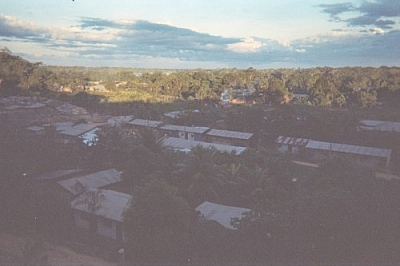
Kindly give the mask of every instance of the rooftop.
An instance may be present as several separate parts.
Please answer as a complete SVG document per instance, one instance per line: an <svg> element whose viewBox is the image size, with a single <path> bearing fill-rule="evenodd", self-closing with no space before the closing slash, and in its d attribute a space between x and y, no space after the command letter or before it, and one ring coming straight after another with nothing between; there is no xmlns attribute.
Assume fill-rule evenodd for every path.
<svg viewBox="0 0 400 266"><path fill-rule="evenodd" d="M139 126L155 127L159 127L159 126L164 123L161 121L150 120L140 119L135 119L131 121L130 120L129 124Z"/></svg>
<svg viewBox="0 0 400 266"><path fill-rule="evenodd" d="M164 125L159 128L161 129L175 131L180 131L192 133L196 133L201 134L209 130L211 128L205 127L185 126L175 125L174 125Z"/></svg>
<svg viewBox="0 0 400 266"><path fill-rule="evenodd" d="M223 137L228 138L245 139L249 139L254 135L253 133L234 131L223 130L215 129L211 129L207 134L207 135L212 136Z"/></svg>
<svg viewBox="0 0 400 266"><path fill-rule="evenodd" d="M344 144L332 143L319 141L309 140L306 146L304 147L311 149L322 150L326 150L345 153L362 155L380 157L386 158L391 156L391 150L387 149L378 148L361 146Z"/></svg>
<svg viewBox="0 0 400 266"><path fill-rule="evenodd" d="M205 201L197 207L196 206L196 211L199 211L203 215L206 220L210 220L215 221L226 228L234 230L237 229L231 225L232 219L237 218L239 219L243 217L245 213L250 211L251 209L228 206Z"/></svg>
<svg viewBox="0 0 400 266"><path fill-rule="evenodd" d="M59 184L73 194L76 195L80 193L76 186L77 182L90 189L99 188L116 183L123 181L121 177L121 173L115 169L106 170L90 174L78 177L60 181L57 183Z"/></svg>
<svg viewBox="0 0 400 266"><path fill-rule="evenodd" d="M213 148L220 152L235 153L233 154L239 155L247 149L246 147L241 147L228 145L211 143L191 140L184 139L171 137L165 137L163 140L163 146L172 148L173 149L181 151L189 151L193 148L197 146L200 146L206 149Z"/></svg>
<svg viewBox="0 0 400 266"><path fill-rule="evenodd" d="M400 122L383 121L375 120L361 120L358 127L359 130L372 130L390 132L395 132L400 133Z"/></svg>
<svg viewBox="0 0 400 266"><path fill-rule="evenodd" d="M101 202L99 208L93 214L99 216L116 221L123 222L123 214L129 205L132 196L127 194L110 190L106 190L90 189L94 192L100 191L104 198ZM90 213L86 204L83 199L84 195L81 195L71 202L71 208L74 209Z"/></svg>

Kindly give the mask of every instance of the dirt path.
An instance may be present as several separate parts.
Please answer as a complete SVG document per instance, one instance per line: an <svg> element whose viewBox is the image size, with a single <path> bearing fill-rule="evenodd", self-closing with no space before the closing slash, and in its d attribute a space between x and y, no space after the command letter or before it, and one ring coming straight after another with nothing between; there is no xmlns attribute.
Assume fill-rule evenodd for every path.
<svg viewBox="0 0 400 266"><path fill-rule="evenodd" d="M95 266L99 265L104 266L116 266L117 264L108 262L100 258L91 257L86 255L79 254L69 249L46 242L45 241L44 247L43 254L48 256L48 265L76 265ZM19 260L22 260L23 251L26 241L26 239L9 234L2 233L0 236L0 252L8 255Z"/></svg>

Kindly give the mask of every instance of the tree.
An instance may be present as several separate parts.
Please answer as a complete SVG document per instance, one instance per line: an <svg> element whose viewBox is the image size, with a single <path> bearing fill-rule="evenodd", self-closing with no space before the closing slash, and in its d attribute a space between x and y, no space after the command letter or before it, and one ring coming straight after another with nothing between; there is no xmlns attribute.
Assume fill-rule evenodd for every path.
<svg viewBox="0 0 400 266"><path fill-rule="evenodd" d="M152 181L143 187L136 188L133 193L133 197L130 205L124 215L124 227L127 234L127 256L132 262L149 264L154 263L160 264L177 263L187 262L190 257L192 236L194 227L197 219L195 213L183 198L178 195L178 189L168 184L160 178Z"/></svg>
<svg viewBox="0 0 400 266"><path fill-rule="evenodd" d="M96 233L96 227L97 229L95 215L96 211L100 209L102 203L105 199L105 197L100 189L90 189L78 181L76 181L75 185L76 189L80 194L79 196L74 202L75 205L84 205L87 211L91 214L90 225L90 230L94 236Z"/></svg>
<svg viewBox="0 0 400 266"><path fill-rule="evenodd" d="M206 200L210 200L210 201L219 199L222 186L224 185L224 181L220 178L219 171L215 162L215 157L218 152L214 149L206 149L196 145L188 155L178 171L175 172L175 184L181 189L183 194L188 198L191 205L196 206Z"/></svg>

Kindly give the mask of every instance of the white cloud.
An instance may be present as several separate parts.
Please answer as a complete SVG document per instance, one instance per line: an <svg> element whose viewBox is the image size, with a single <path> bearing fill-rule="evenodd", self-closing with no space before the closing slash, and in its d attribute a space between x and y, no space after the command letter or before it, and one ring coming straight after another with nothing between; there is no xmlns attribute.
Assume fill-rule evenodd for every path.
<svg viewBox="0 0 400 266"><path fill-rule="evenodd" d="M251 53L256 52L263 46L261 42L260 41L256 41L252 38L248 37L243 39L242 40L242 41L238 43L234 43L230 44L227 45L227 49L234 52L241 53Z"/></svg>

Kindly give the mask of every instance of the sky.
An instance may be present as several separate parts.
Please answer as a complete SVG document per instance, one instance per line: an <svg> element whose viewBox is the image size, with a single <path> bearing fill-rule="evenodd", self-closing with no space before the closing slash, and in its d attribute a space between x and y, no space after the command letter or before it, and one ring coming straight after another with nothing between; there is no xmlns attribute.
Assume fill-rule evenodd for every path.
<svg viewBox="0 0 400 266"><path fill-rule="evenodd" d="M46 65L80 66L97 67L104 66L142 68L186 69L201 68L207 69L222 68L238 68L245 69L251 67L258 69L359 66L400 66L400 0L302 0L113 0L0 0L0 47L6 47L16 54L33 62L41 62Z"/></svg>

